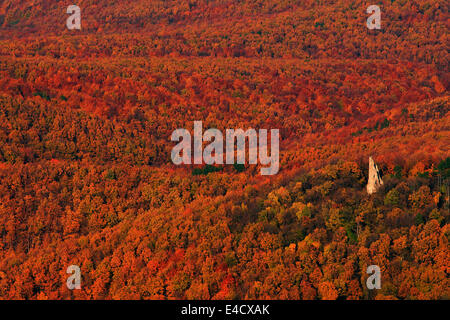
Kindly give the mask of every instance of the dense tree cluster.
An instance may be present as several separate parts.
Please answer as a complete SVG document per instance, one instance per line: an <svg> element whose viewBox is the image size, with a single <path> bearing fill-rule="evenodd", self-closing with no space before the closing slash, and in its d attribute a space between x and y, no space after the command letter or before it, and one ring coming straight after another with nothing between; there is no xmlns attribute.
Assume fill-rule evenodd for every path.
<svg viewBox="0 0 450 320"><path fill-rule="evenodd" d="M53 161L18 165L4 164L0 170L1 218L0 293L3 298L194 298L209 299L230 298L329 299L341 298L356 299L374 297L365 287L365 270L369 264L381 265L384 285L376 298L436 299L449 297L448 271L449 211L445 185L438 185L437 175L449 174L449 158L437 170L416 176L403 173L385 176L385 185L371 198L365 192L365 167L355 162L338 162L310 172L291 172L275 183L256 179L247 182L245 174L211 173L204 177L156 169L147 166L99 165ZM65 267L72 263L79 264L83 271L83 290L72 293L64 286Z"/></svg>
<svg viewBox="0 0 450 320"><path fill-rule="evenodd" d="M450 299L449 221L450 141L448 82L448 4L429 0L381 1L383 30L367 30L365 1L226 0L152 1L81 1L83 30L74 32L65 29L65 1L8 0L0 2L0 298L37 299L183 299ZM257 165L176 166L170 161L171 133L178 128L192 129L193 121L202 121L205 128L243 128L280 129L280 174L261 178ZM372 196L366 194L368 157L373 155L383 174L384 185ZM67 266L74 264L81 266L82 290L69 291L65 284ZM382 290L366 290L366 267L373 264L381 266Z"/></svg>

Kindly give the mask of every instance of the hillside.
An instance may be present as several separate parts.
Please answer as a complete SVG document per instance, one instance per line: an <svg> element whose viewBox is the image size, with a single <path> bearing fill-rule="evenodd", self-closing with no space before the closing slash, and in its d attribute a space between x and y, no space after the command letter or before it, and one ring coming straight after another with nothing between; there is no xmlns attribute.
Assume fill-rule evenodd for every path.
<svg viewBox="0 0 450 320"><path fill-rule="evenodd" d="M153 1L78 1L82 11L82 31L68 31L66 25L68 1L0 0L0 299L421 299L450 299L449 220L450 142L448 2L442 1L381 1L383 29L367 30L366 1L225 0ZM204 128L280 128L280 172L275 176L261 177L258 165L176 166L171 162L172 132L178 128L192 129L194 121L202 121ZM374 158L382 172L384 184L372 197L366 194L369 155ZM380 265L383 276L383 289L372 292L365 287L367 265ZM82 290L69 291L65 284L67 266L80 265L83 276Z"/></svg>

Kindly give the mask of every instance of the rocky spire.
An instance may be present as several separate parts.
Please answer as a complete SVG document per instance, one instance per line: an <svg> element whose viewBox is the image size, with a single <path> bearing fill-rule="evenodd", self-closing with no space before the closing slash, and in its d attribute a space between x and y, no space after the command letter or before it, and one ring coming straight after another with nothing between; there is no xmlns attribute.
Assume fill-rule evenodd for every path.
<svg viewBox="0 0 450 320"><path fill-rule="evenodd" d="M382 180L377 166L374 161L372 157L370 157L369 160L369 176L368 180L367 189L368 194L372 194L376 192L381 185L383 185L383 181Z"/></svg>

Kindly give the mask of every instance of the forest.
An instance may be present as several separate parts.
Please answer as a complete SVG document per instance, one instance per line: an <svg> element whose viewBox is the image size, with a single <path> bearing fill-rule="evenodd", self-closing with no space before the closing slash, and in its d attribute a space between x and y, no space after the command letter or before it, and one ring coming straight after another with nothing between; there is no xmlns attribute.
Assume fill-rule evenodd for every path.
<svg viewBox="0 0 450 320"><path fill-rule="evenodd" d="M450 298L450 127L448 2L429 0L377 0L382 9L382 30L367 29L367 3L360 0L138 0L132 1L80 0L82 30L67 30L67 0L0 0L0 299L227 299L422 300ZM260 176L260 165L173 165L170 155L175 143L169 139L177 127L192 131L194 121L202 121L204 128L280 129L280 171L274 176ZM366 194L370 156L380 168L384 183L374 195ZM80 265L82 276L81 291L66 288L67 266ZM381 267L382 289L367 290L368 265Z"/></svg>

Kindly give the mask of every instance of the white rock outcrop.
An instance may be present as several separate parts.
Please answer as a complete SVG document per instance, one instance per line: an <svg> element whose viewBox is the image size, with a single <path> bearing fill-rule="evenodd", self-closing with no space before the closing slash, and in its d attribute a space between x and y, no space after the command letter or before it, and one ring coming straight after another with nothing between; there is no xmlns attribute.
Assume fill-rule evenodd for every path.
<svg viewBox="0 0 450 320"><path fill-rule="evenodd" d="M376 192L381 185L383 185L383 181L382 180L377 166L374 161L372 157L370 157L369 160L369 176L368 180L367 189L368 194L372 194Z"/></svg>

